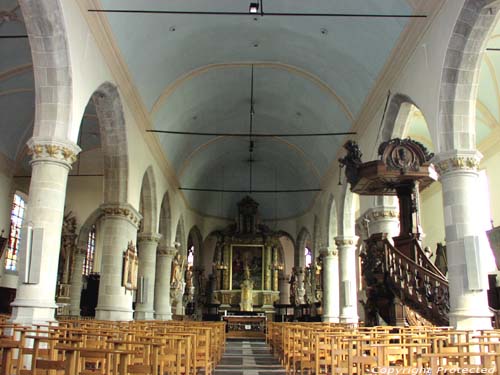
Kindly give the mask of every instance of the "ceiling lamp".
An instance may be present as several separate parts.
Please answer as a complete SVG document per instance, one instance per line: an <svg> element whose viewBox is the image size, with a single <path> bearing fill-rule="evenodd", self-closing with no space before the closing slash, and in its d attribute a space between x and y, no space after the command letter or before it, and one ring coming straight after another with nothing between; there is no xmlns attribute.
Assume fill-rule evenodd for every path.
<svg viewBox="0 0 500 375"><path fill-rule="evenodd" d="M250 14L254 14L258 13L259 7L259 3L257 2L251 2L249 6L249 12Z"/></svg>

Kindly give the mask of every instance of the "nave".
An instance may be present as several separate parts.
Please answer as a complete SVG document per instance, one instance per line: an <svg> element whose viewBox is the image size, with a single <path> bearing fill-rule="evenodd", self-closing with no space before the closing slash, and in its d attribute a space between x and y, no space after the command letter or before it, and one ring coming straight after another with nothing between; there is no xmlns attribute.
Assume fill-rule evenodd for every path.
<svg viewBox="0 0 500 375"><path fill-rule="evenodd" d="M226 343L226 349L221 361L215 370L214 375L286 375L285 370L280 364L278 360L272 356L269 346L263 341L257 340L251 340L229 339Z"/></svg>

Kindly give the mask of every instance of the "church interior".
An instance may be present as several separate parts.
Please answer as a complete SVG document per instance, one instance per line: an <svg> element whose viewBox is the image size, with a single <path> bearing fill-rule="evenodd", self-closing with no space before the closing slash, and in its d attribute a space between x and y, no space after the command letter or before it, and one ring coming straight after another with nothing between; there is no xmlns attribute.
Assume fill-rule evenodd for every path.
<svg viewBox="0 0 500 375"><path fill-rule="evenodd" d="M500 119L500 0L203 0L0 0L0 374L215 374L252 375L283 374L500 373Z"/></svg>

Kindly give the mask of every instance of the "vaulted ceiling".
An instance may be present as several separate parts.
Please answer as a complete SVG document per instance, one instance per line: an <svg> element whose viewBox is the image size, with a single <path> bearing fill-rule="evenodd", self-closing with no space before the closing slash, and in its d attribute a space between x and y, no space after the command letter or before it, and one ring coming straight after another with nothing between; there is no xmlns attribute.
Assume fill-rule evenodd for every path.
<svg viewBox="0 0 500 375"><path fill-rule="evenodd" d="M270 134L346 132L350 130L367 96L373 87L388 57L408 22L408 18L262 16L241 15L105 13L115 40L143 101L153 120L152 130L222 133L249 133L252 66L254 73L253 85L254 111L252 132ZM159 134L158 138L183 187L200 189L241 190L288 190L320 188L322 179L334 161L344 137L285 137L254 138L254 148L250 159L250 139L239 137ZM413 14L412 7L404 0L356 0L334 1L320 0L304 2L287 0L283 1L263 1L264 13L294 13ZM204 12L248 12L249 1L220 0L202 1L189 0L160 2L153 0L139 2L131 0L101 0L102 9ZM288 193L254 193L264 218L288 217L303 213L311 204L316 192ZM208 215L234 217L237 201L246 193L184 191L192 208Z"/></svg>
<svg viewBox="0 0 500 375"><path fill-rule="evenodd" d="M242 193L183 191L189 205L199 213L231 218L235 217L236 203L249 189L258 202L264 219L291 217L303 213L310 207L317 192L259 193L254 191L319 189L329 170L336 167L336 154L345 138L332 136L314 137L288 137L284 134L346 132L352 128L367 98L374 88L388 60L410 23L428 20L404 17L273 16L269 13L300 13L374 15L415 15L414 0L312 0L307 2L292 0L263 0L265 15L176 14L128 12L86 13L87 17L104 16L109 26L110 39L114 40L140 98L152 121L147 127L152 130L243 134L250 132L251 85L253 81L253 106L252 133L283 134L283 136L254 137L251 155L249 137L162 134L156 135L182 187L199 189L240 190ZM32 132L34 95L29 44L28 39L2 39L2 58L0 62L0 126L11 138L1 137L0 150L12 159L16 159ZM249 0L141 0L108 0L94 1L80 0L91 8L105 9L200 12L229 12L248 13ZM15 0L0 0L0 11L16 15L0 25L0 35L25 33L21 15ZM98 150L99 143L95 112L90 104L84 117L80 141L86 150Z"/></svg>

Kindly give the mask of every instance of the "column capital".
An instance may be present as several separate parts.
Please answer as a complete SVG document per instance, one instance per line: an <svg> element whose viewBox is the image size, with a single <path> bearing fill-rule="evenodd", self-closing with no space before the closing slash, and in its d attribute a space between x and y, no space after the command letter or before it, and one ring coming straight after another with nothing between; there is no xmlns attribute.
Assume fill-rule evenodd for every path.
<svg viewBox="0 0 500 375"><path fill-rule="evenodd" d="M368 209L365 213L364 217L370 221L375 221L391 219L398 220L399 216L399 211L397 207L393 206L381 206L379 207L375 207Z"/></svg>
<svg viewBox="0 0 500 375"><path fill-rule="evenodd" d="M67 140L48 139L46 138L32 137L27 143L29 153L32 157L31 163L42 161L61 163L69 169L76 160L78 154L81 150L79 146L74 143Z"/></svg>
<svg viewBox="0 0 500 375"><path fill-rule="evenodd" d="M177 250L175 247L171 246L161 246L157 249L159 255L171 257L173 258L177 252Z"/></svg>
<svg viewBox="0 0 500 375"><path fill-rule="evenodd" d="M337 247L344 247L355 246L359 238L358 236L339 236L335 237L335 243Z"/></svg>
<svg viewBox="0 0 500 375"><path fill-rule="evenodd" d="M77 246L75 249L75 254L78 255L83 255L85 256L87 252L87 248L82 246Z"/></svg>
<svg viewBox="0 0 500 375"><path fill-rule="evenodd" d="M324 246L319 249L319 251L320 255L324 257L329 256L338 256L338 250L336 249L337 248Z"/></svg>
<svg viewBox="0 0 500 375"><path fill-rule="evenodd" d="M127 203L105 203L100 206L104 217L118 217L126 219L130 221L134 226L138 228L141 220L142 216L133 206Z"/></svg>
<svg viewBox="0 0 500 375"><path fill-rule="evenodd" d="M434 163L437 173L441 176L453 171L477 171L480 161L483 156L478 150L453 150L440 153L435 156L432 161Z"/></svg>
<svg viewBox="0 0 500 375"><path fill-rule="evenodd" d="M154 242L159 243L159 242L162 237L162 235L158 233L148 233L142 232L138 234L137 238L138 242Z"/></svg>

